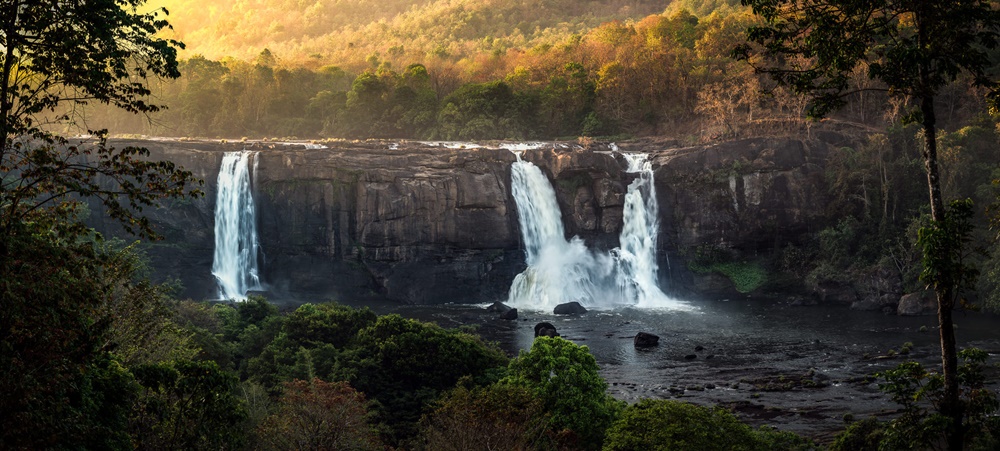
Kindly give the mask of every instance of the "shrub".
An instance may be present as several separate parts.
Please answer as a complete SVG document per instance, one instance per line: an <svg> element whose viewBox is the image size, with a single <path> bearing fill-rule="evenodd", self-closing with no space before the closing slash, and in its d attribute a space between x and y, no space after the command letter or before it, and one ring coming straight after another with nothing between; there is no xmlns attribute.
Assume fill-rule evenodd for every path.
<svg viewBox="0 0 1000 451"><path fill-rule="evenodd" d="M875 374L884 381L879 383L879 388L895 402L901 405L901 416L880 424L874 418L853 424L835 439L833 450L861 449L930 449L942 442L950 420L939 413L944 392L942 375L927 371L919 362L907 361L890 370ZM985 387L984 363L988 356L987 352L973 348L959 351L959 357L965 361L957 370L965 417L962 424L968 449L996 449L1000 442L1000 423L996 416L1000 405L994 392Z"/></svg>
<svg viewBox="0 0 1000 451"><path fill-rule="evenodd" d="M356 391L346 382L328 383L318 379L310 381L296 380L284 384L284 392L280 399L278 410L266 418L258 429L258 435L266 449L282 450L295 449L334 450L338 449L357 450L383 449L368 421L368 414L364 395Z"/></svg>
<svg viewBox="0 0 1000 451"><path fill-rule="evenodd" d="M709 408L675 401L646 399L625 409L618 420L608 430L604 451L647 450L753 450L756 441L753 429L740 421L729 412L720 408Z"/></svg>
<svg viewBox="0 0 1000 451"><path fill-rule="evenodd" d="M500 382L528 389L543 402L546 409L552 416L550 426L556 433L564 429L572 431L584 448L599 448L605 432L621 410L623 404L606 394L607 384L599 374L596 361L586 346L580 346L559 337L537 337L528 353L523 352L509 363L507 376Z"/></svg>
<svg viewBox="0 0 1000 451"><path fill-rule="evenodd" d="M502 384L494 384L489 386L470 389L463 387L458 387L443 398L434 412L422 419L425 449L462 451L469 450L518 450L537 449L541 443L546 443L545 434L548 419L541 401L525 388Z"/></svg>
<svg viewBox="0 0 1000 451"><path fill-rule="evenodd" d="M884 427L876 418L872 417L864 420L853 423L844 431L837 435L834 441L830 446L830 451L878 451L881 442L884 436Z"/></svg>
<svg viewBox="0 0 1000 451"><path fill-rule="evenodd" d="M340 355L333 377L346 380L379 403L378 418L387 429L382 438L396 445L413 438L418 434L418 422L425 409L444 392L454 387L461 378L467 377L479 384L489 384L491 371L504 366L508 358L496 347L483 342L478 336L455 330L447 330L435 325L403 318L398 315L386 315L378 318L375 323L359 332L356 339L356 347Z"/></svg>
<svg viewBox="0 0 1000 451"><path fill-rule="evenodd" d="M140 449L228 449L241 446L244 438L244 432L241 427L246 414L240 399L234 394L238 379L233 375L220 369L215 362L177 361L172 363L148 364L136 367L133 371L136 381L141 385L140 396L132 417L131 430L136 447Z"/></svg>

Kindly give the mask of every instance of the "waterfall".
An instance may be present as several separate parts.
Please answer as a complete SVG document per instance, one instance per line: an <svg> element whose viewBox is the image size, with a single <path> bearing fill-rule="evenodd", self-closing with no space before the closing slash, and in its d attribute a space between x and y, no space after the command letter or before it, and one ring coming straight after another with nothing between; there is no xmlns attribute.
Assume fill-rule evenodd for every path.
<svg viewBox="0 0 1000 451"><path fill-rule="evenodd" d="M245 300L247 291L261 289L258 268L258 241L254 202L252 194L251 177L251 166L255 177L257 163L256 152L243 150L238 152L228 152L224 155L218 177L215 216L215 248L212 274L217 278L219 289L218 295L222 299Z"/></svg>
<svg viewBox="0 0 1000 451"><path fill-rule="evenodd" d="M514 153L519 157L512 167L512 193L515 199L525 249L528 268L514 278L509 295L509 303L532 309L549 309L563 302L576 301L593 306L592 299L600 299L601 284L596 282L610 274L613 266L609 258L592 254L578 237L566 241L560 211L554 191L548 179L537 166L521 159L519 151Z"/></svg>
<svg viewBox="0 0 1000 451"><path fill-rule="evenodd" d="M658 286L657 240L659 211L655 191L652 166L647 154L622 154L628 163L627 173L638 173L637 178L629 185L625 198L623 217L623 226L620 238L620 247L611 251L617 263L616 281L625 299L635 299L636 305L642 307L669 307L674 301L668 298Z"/></svg>
<svg viewBox="0 0 1000 451"><path fill-rule="evenodd" d="M607 252L595 252L588 249L582 240L576 237L567 240L554 190L547 177L532 163L522 160L519 152L515 152L517 160L512 166L511 190L516 204L528 268L514 278L507 301L514 307L530 310L550 310L560 303L576 301L589 308L605 309L626 306L654 308L687 309L687 304L671 299L660 290L657 284L656 239L658 231L658 207L653 186L653 173L647 155L624 155L629 163L627 171L640 174L629 186L625 199L624 220L619 247Z"/></svg>

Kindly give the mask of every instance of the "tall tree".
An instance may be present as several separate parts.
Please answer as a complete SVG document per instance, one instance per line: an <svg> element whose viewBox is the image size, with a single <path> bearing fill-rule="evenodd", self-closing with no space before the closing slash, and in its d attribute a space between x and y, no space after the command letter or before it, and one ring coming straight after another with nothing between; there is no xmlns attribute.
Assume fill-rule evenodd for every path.
<svg viewBox="0 0 1000 451"><path fill-rule="evenodd" d="M49 131L77 124L76 106L90 102L109 104L133 113L153 113L162 107L150 102L148 82L154 77L178 78L176 48L182 44L155 36L158 31L170 25L163 19L167 11L140 12L145 0L0 0L0 212L0 260L7 257L6 239L17 225L43 212L69 218L73 209L53 207L72 195L97 196L107 206L110 216L120 220L127 229L148 235L153 234L148 221L139 214L143 206L151 205L162 196L181 196L193 180L192 175L168 162L148 161L148 150L132 147L116 149L107 145L104 131L91 132L98 138L75 145Z"/></svg>
<svg viewBox="0 0 1000 451"><path fill-rule="evenodd" d="M192 174L169 162L149 160L147 149L132 147L117 149L108 145L104 131L90 132L96 137L73 143L51 131L78 125L77 106L97 101L134 113L150 113L161 107L149 102L149 82L156 77L177 78L176 42L155 36L165 26L164 11L140 12L145 0L0 0L0 413L0 449L111 448L106 438L122 444L121 431L109 431L122 415L108 415L109 421L93 421L96 406L123 405L125 380L112 357L101 363L109 337L110 315L100 311L125 292L138 293L131 284L136 271L117 264L111 256L95 245L79 214L79 197L96 196L125 228L151 237L154 232L140 210L162 198L191 194ZM99 400L103 393L120 398Z"/></svg>
<svg viewBox="0 0 1000 451"><path fill-rule="evenodd" d="M737 57L747 60L782 84L811 98L810 116L821 117L845 105L847 96L864 89L882 89L893 95L913 98L918 106L909 118L922 124L924 139L923 153L933 225L924 232L925 273L922 279L935 289L939 306L938 313L945 394L940 411L951 420L946 433L950 450L959 450L963 447L962 407L958 392L956 347L952 315L962 281L968 274L954 245L962 243L941 237L955 231L942 197L937 158L937 134L934 101L944 87L964 74L987 92L990 99L995 101L1000 92L989 71L992 65L987 51L997 46L1000 33L1000 15L991 2L984 0L926 1L920 0L742 0L767 22L748 30L748 43L735 50ZM851 75L858 70L881 85L877 88L851 86Z"/></svg>

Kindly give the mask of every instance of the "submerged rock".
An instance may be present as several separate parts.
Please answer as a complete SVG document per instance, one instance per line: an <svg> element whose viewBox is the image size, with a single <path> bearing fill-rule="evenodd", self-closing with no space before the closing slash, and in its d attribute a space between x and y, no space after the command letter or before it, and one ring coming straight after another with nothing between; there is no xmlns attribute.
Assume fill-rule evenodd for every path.
<svg viewBox="0 0 1000 451"><path fill-rule="evenodd" d="M659 336L652 334L644 332L638 332L634 338L634 346L637 348L644 348L653 347L658 346Z"/></svg>
<svg viewBox="0 0 1000 451"><path fill-rule="evenodd" d="M556 337L560 336L557 331L555 327L550 323L547 322L537 323L534 329L534 337L545 336L552 337Z"/></svg>
<svg viewBox="0 0 1000 451"><path fill-rule="evenodd" d="M558 315L562 315L583 314L587 313L587 309L583 307L580 303L575 301L567 303L561 304L556 306L553 313Z"/></svg>

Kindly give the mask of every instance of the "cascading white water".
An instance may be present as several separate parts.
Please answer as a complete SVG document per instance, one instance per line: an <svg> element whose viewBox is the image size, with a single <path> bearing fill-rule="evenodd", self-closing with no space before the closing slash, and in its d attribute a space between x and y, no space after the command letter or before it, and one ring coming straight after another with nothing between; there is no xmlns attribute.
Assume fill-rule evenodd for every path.
<svg viewBox="0 0 1000 451"><path fill-rule="evenodd" d="M652 166L647 154L622 154L628 163L626 172L640 174L629 186L625 198L623 217L623 227L620 237L620 247L611 251L617 263L616 272L618 286L625 299L635 299L638 307L670 307L675 301L666 296L658 286L657 242L659 213L654 184Z"/></svg>
<svg viewBox="0 0 1000 451"><path fill-rule="evenodd" d="M566 241L560 212L553 188L546 177L538 167L520 158L520 152L514 152L518 157L512 168L512 193L515 199L526 253L527 269L515 277L509 293L509 303L529 309L548 309L565 302L574 301L593 305L592 299L600 299L601 284L596 282L608 276L613 266L610 259L592 254L578 237Z"/></svg>
<svg viewBox="0 0 1000 451"><path fill-rule="evenodd" d="M520 153L515 152L518 157L512 168L512 193L515 199L526 252L527 269L514 278L507 302L513 306L528 310L549 310L561 303L576 301L589 308L604 309L625 306L648 308L689 309L688 304L669 298L657 286L656 242L658 210L653 183L652 168L646 155L626 155L629 165L628 172L637 172L640 176L629 186L625 200L623 229L620 238L621 246L606 253L591 252L578 237L566 240L559 207L551 183L538 167L521 159Z"/></svg>
<svg viewBox="0 0 1000 451"><path fill-rule="evenodd" d="M258 268L258 241L255 212L251 181L251 166L255 176L257 160L255 152L245 150L237 152L228 152L224 155L218 178L215 214L215 249L212 273L218 281L219 297L223 299L245 300L247 291L261 289Z"/></svg>

